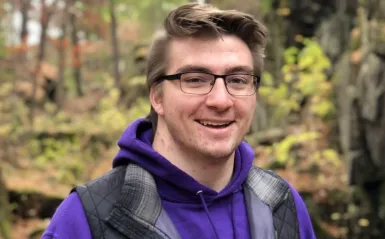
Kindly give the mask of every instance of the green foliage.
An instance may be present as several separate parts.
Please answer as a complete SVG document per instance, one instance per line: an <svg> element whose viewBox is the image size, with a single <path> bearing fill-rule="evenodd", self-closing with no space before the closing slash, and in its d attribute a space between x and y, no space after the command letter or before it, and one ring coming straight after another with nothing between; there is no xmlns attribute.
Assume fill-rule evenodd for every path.
<svg viewBox="0 0 385 239"><path fill-rule="evenodd" d="M265 72L263 76L264 85L259 89L259 92L262 97L262 100L266 101L268 105L273 106L272 115L273 119L285 118L293 111L299 111L299 99L300 97L298 93L293 93L291 92L288 84L281 84L277 86L278 87L273 86L273 82L272 77L270 73Z"/></svg>
<svg viewBox="0 0 385 239"><path fill-rule="evenodd" d="M316 143L323 138L322 133L315 131L309 131L305 129L300 133L295 134L291 134L286 137L282 140L273 144L272 146L268 146L264 149L269 158L274 159L274 160L270 166L277 167L294 167L299 160L311 160L312 164L321 166L327 164L331 165L336 168L341 167L341 160L340 156L337 151L331 148L325 148L321 147ZM305 157L304 152L307 152ZM301 158L300 153L302 156Z"/></svg>
<svg viewBox="0 0 385 239"><path fill-rule="evenodd" d="M0 238L6 239L10 239L11 238L10 234L11 230L10 229L9 216L12 209L8 202L8 199L5 186L3 183L3 178L0 178L0 233ZM1 177L2 174L0 172L0 177Z"/></svg>
<svg viewBox="0 0 385 239"><path fill-rule="evenodd" d="M14 76L11 72L3 69L2 80L3 81L0 87L0 116L1 114L0 123L0 139L6 139L9 141L16 141L17 137L23 132L23 128L27 123L27 109L23 100L15 96L13 92L13 85L12 81ZM1 65L0 66L0 70L2 70Z"/></svg>
<svg viewBox="0 0 385 239"><path fill-rule="evenodd" d="M129 117L130 121L132 121L140 117L143 117L149 113L150 105L150 103L148 99L143 97L137 99L135 104L129 110Z"/></svg>
<svg viewBox="0 0 385 239"><path fill-rule="evenodd" d="M6 57L7 51L6 53L5 41L3 32L0 31L0 58L4 57L5 55Z"/></svg>
<svg viewBox="0 0 385 239"><path fill-rule="evenodd" d="M84 172L84 169L91 160L87 154L88 149L83 150L77 136L73 136L73 139L58 139L54 137L43 138L41 141L37 139L29 141L29 147L34 156L34 165L38 168L45 170L51 165L55 168L57 179L60 182L75 184L80 182L79 180Z"/></svg>
<svg viewBox="0 0 385 239"><path fill-rule="evenodd" d="M32 167L43 170L57 181L67 184L77 184L88 180L93 169L102 160L112 160L108 158L104 158L109 149L113 147L123 131L129 123L140 117L144 117L149 112L150 106L148 99L139 97L129 110L119 105L119 90L115 88L113 78L107 74L101 74L99 83L103 83L104 95L98 104L96 111L72 114L62 111L57 112L56 104L45 102L40 112L36 114L34 132L30 131L28 120L28 109L22 99L0 101L0 110L2 117L0 123L0 139L5 139L10 142L14 142L19 153L18 157L28 159L33 162ZM10 81L0 85L0 99L8 99L12 94L12 85ZM139 76L130 87L134 87L144 81Z"/></svg>
<svg viewBox="0 0 385 239"><path fill-rule="evenodd" d="M5 82L0 88L0 99L5 99L10 93L12 89L12 84L9 82ZM12 125L10 124L1 124L0 122L0 138L9 135L12 130ZM9 112L10 108L10 106L9 101L1 100L0 103L0 112L3 116L4 118L6 112ZM7 118L10 116L8 115L7 114L8 117Z"/></svg>
<svg viewBox="0 0 385 239"><path fill-rule="evenodd" d="M137 99L136 103L128 110L121 108L117 107L119 98L119 90L113 87L113 79L109 77L105 77L105 89L107 89L107 93L100 103L98 116L95 121L96 121L97 125L101 125L106 128L113 132L120 133L127 123L132 121L140 117L144 117L148 113L150 106L148 100L141 98ZM138 77L140 83L142 78ZM137 81L134 85L139 83Z"/></svg>
<svg viewBox="0 0 385 239"><path fill-rule="evenodd" d="M304 99L307 99L307 104L311 113L322 118L328 116L334 112L334 106L330 98L331 96L332 83L327 80L326 72L330 67L330 62L323 52L320 46L317 42L307 39L303 40L304 48L300 50L294 47L288 48L284 53L285 64L282 68L283 80L276 86L274 86L272 76L268 73L264 73L263 78L263 84L260 89L260 94L265 101L274 108L273 115L275 118L286 117L291 113L301 111L300 104Z"/></svg>
<svg viewBox="0 0 385 239"><path fill-rule="evenodd" d="M336 167L342 166L341 165L341 159L337 151L333 150L335 149L328 148L320 151L315 152L312 156L314 160L326 160L326 162L330 162L331 163Z"/></svg>
<svg viewBox="0 0 385 239"><path fill-rule="evenodd" d="M110 129L112 131L121 130L126 125L127 121L125 120L126 116L126 112L120 110L116 108L119 98L119 90L113 87L113 80L110 76L105 76L105 80L104 80L106 92L106 96L102 99L99 105L99 113L95 121L97 125L102 125L106 128Z"/></svg>
<svg viewBox="0 0 385 239"><path fill-rule="evenodd" d="M318 132L304 132L304 133L297 135L290 135L285 138L281 142L273 144L272 149L271 149L275 158L278 163L282 165L286 165L288 163L293 164L295 161L295 157L292 156L291 153L292 148L297 145L302 143L312 141L318 139L320 136Z"/></svg>
<svg viewBox="0 0 385 239"><path fill-rule="evenodd" d="M128 82L128 87L134 87L138 85L145 85L146 83L146 77L143 75L138 75L140 76L135 76L131 78L130 79Z"/></svg>
<svg viewBox="0 0 385 239"><path fill-rule="evenodd" d="M76 1L74 4L74 6L76 9L83 10L84 8L84 4L80 1Z"/></svg>
<svg viewBox="0 0 385 239"><path fill-rule="evenodd" d="M150 105L147 99L139 98L137 100L129 110L118 106L119 96L119 90L114 87L113 78L106 74L102 76L104 85L105 93L98 106L97 112L86 112L79 116L69 115L64 112L59 112L55 114L55 107L50 104L45 104L45 110L46 114L41 114L36 117L36 129L38 132L49 133L53 136L34 139L28 142L27 156L34 158L34 163L35 167L42 169L53 167L56 172L55 176L57 180L64 183L73 184L83 182L91 165L96 165L102 158L104 154L116 141L126 126L132 121L140 117L144 117L150 109ZM62 137L58 137L61 133Z"/></svg>
<svg viewBox="0 0 385 239"><path fill-rule="evenodd" d="M300 145L313 144L317 145L317 141L322 137L321 133L310 126L316 124L315 119L325 120L334 113L335 107L331 99L332 83L328 81L326 72L330 67L330 62L323 52L320 46L317 42L307 39L302 42L304 46L301 50L297 48L293 47L286 49L283 55L285 64L282 68L283 79L275 83L271 73L265 72L263 76L263 84L260 89L261 100L264 100L269 106L271 117L270 121L279 124L279 122L287 122L287 118L293 114L301 114L303 122L311 127L303 127L300 133L290 134L279 142L275 143L272 147L268 148L268 154L274 158L276 163L282 166L292 165L298 159L298 155L293 155L293 148ZM318 147L310 151L310 157L317 162L326 160L336 166L341 162L338 153L334 150L330 148L322 148ZM304 106L300 104L306 102Z"/></svg>
<svg viewBox="0 0 385 239"><path fill-rule="evenodd" d="M272 7L273 1L271 0L261 0L260 3L260 7L261 13L262 15L266 15L268 13L272 10L273 6Z"/></svg>

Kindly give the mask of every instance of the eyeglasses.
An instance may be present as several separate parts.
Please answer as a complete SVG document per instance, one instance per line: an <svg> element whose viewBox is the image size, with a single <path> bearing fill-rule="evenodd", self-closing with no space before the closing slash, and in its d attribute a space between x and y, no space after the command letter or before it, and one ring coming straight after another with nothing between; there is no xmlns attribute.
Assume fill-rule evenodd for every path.
<svg viewBox="0 0 385 239"><path fill-rule="evenodd" d="M217 79L220 78L224 79L225 86L229 94L235 96L250 96L256 93L260 81L260 77L255 75L247 74L237 74L217 75L208 73L196 72L186 72L172 75L166 75L160 78L160 81L165 80L180 80L180 85L181 91L188 94L203 95L210 93Z"/></svg>

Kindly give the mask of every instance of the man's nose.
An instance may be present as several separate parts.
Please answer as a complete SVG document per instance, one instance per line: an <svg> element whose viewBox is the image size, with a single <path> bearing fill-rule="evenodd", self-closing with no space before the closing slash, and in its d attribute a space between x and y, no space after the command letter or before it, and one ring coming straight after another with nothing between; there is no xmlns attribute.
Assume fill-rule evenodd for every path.
<svg viewBox="0 0 385 239"><path fill-rule="evenodd" d="M217 78L217 79L214 84L212 89L208 95L207 97L206 104L207 106L217 108L223 110L227 109L233 106L233 103L232 96L228 93L225 82L223 78Z"/></svg>

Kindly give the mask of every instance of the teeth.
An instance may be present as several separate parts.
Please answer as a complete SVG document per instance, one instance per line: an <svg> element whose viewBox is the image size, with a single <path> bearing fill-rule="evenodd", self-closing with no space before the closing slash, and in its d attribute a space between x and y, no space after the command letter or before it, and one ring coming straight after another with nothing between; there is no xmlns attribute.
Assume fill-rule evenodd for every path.
<svg viewBox="0 0 385 239"><path fill-rule="evenodd" d="M204 121L200 121L198 122L205 126L225 126L230 124L232 122L226 122L222 123L216 122Z"/></svg>

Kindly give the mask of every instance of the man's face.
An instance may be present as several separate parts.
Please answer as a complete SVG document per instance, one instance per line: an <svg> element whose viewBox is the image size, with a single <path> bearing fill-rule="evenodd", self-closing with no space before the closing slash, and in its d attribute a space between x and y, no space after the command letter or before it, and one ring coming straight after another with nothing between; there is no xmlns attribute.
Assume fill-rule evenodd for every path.
<svg viewBox="0 0 385 239"><path fill-rule="evenodd" d="M250 127L256 102L256 96L233 96L228 93L222 78L218 78L211 92L206 95L198 95L186 94L180 90L180 80L172 81L165 80L162 84L162 92L152 102L155 110L158 114L158 132L161 138L169 140L167 145L190 154L216 159L225 158L231 156L242 140ZM251 53L246 44L235 36L224 35L220 38L205 40L197 38L174 39L170 44L168 52L168 66L166 74L170 75L198 69L206 69L209 73L221 75L231 73L249 73L253 68L253 61ZM151 94L156 94L153 90Z"/></svg>

